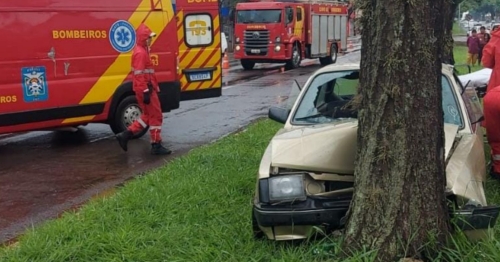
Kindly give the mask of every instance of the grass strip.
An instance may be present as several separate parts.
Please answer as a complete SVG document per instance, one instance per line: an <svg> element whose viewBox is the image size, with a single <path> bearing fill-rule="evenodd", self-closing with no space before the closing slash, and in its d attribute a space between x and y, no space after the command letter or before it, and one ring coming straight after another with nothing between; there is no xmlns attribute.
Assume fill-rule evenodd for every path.
<svg viewBox="0 0 500 262"><path fill-rule="evenodd" d="M452 35L457 36L465 35L464 36L467 34L466 30L462 28L458 22L455 22L453 25L452 31Z"/></svg>
<svg viewBox="0 0 500 262"><path fill-rule="evenodd" d="M468 69L466 66L467 61L468 47L464 45L458 45L456 44L454 48L454 53L455 65L460 75L465 74L469 74ZM471 72L474 72L483 69L482 65L478 66L476 63L476 66L471 66Z"/></svg>
<svg viewBox="0 0 500 262"><path fill-rule="evenodd" d="M195 149L185 156L174 160L165 166L128 183L113 196L92 200L77 212L68 212L60 219L49 221L42 226L27 232L16 246L0 249L0 261L202 261L270 261L276 259L287 261L305 261L313 259L312 247L300 246L290 247L266 241L254 241L252 237L251 222L251 200L254 193L256 174L262 154L269 141L281 125L269 120L264 120L252 125L245 131L226 137L215 143Z"/></svg>

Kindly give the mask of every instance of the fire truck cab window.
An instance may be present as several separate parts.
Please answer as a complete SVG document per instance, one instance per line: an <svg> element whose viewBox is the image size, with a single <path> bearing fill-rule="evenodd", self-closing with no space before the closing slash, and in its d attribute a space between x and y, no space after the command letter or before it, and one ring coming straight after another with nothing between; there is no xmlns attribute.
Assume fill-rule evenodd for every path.
<svg viewBox="0 0 500 262"><path fill-rule="evenodd" d="M280 23L282 14L281 10L239 10L241 11L237 11L236 18L236 23Z"/></svg>
<svg viewBox="0 0 500 262"><path fill-rule="evenodd" d="M292 23L293 21L293 13L294 13L292 8L290 7L286 7L286 24Z"/></svg>
<svg viewBox="0 0 500 262"><path fill-rule="evenodd" d="M297 21L302 21L302 9L299 7L297 7L296 12Z"/></svg>
<svg viewBox="0 0 500 262"><path fill-rule="evenodd" d="M186 45L190 47L207 46L211 45L213 41L213 30L212 19L210 14L187 14L184 19L185 33L185 39Z"/></svg>

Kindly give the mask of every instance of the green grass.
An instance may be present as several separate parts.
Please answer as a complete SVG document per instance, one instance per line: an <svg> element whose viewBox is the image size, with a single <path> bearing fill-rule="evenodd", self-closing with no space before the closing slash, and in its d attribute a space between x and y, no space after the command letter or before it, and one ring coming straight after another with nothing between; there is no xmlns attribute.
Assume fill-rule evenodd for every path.
<svg viewBox="0 0 500 262"><path fill-rule="evenodd" d="M455 45L454 52L455 63L456 65L455 66L459 72L459 74L466 74L468 73L468 69L466 66L468 50L467 46L459 45ZM477 66L471 66L471 72L474 72L484 68L481 66L475 65Z"/></svg>
<svg viewBox="0 0 500 262"><path fill-rule="evenodd" d="M77 212L68 212L60 219L48 221L44 225L28 231L17 244L0 249L0 261L193 261L323 261L328 258L334 261L339 251L337 240L328 239L323 241L291 245L269 241L256 241L252 238L251 223L251 200L254 193L256 174L263 151L271 138L282 125L265 119L253 125L243 132L229 136L215 143L192 150L189 154L173 161L161 168L128 183L113 195L92 200ZM458 261L500 261L500 240L500 222L494 229L493 240L477 244L469 242L459 237L454 238L455 244L442 252L442 257L451 257ZM500 203L499 182L486 181L487 197L491 205ZM366 253L353 257L351 261L371 261ZM459 47L454 51L458 62L464 58L463 48Z"/></svg>
<svg viewBox="0 0 500 262"><path fill-rule="evenodd" d="M288 247L266 241L254 241L252 237L251 222L251 207L250 202L254 193L256 174L262 154L270 139L281 126L267 119L250 127L245 131L225 138L213 144L194 149L186 156L175 160L165 166L126 184L113 196L91 201L77 213L66 213L61 219L53 220L21 237L19 245L0 250L0 261L178 261L269 261L277 259L287 261L306 261L314 258L311 246Z"/></svg>
<svg viewBox="0 0 500 262"><path fill-rule="evenodd" d="M453 24L452 35L466 35L467 32L460 26L458 22L456 22Z"/></svg>

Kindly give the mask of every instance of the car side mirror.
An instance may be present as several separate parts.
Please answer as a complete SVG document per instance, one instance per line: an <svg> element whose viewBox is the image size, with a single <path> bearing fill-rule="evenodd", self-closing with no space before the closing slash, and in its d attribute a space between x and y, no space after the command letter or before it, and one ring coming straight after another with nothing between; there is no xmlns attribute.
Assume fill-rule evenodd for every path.
<svg viewBox="0 0 500 262"><path fill-rule="evenodd" d="M285 124L291 111L292 110L280 107L272 107L269 109L268 116L270 119L280 123Z"/></svg>

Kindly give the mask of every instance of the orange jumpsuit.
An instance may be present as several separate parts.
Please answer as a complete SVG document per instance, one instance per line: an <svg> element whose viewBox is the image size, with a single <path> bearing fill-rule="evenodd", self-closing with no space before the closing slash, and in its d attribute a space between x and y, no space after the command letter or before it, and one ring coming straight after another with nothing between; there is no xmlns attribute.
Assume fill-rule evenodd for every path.
<svg viewBox="0 0 500 262"><path fill-rule="evenodd" d="M149 53L149 49L147 45L147 40L151 35L152 31L148 27L143 24L141 24L137 30L137 44L133 51L132 61L133 79L133 88L140 107L142 111L141 117L129 126L128 130L135 134L139 132L149 125L151 139L151 143L160 143L162 139L161 136L161 129L163 118L160 101L157 93L160 91ZM144 104L144 96L146 92L149 92L150 98L150 104ZM148 83L152 85L152 91L148 87Z"/></svg>

